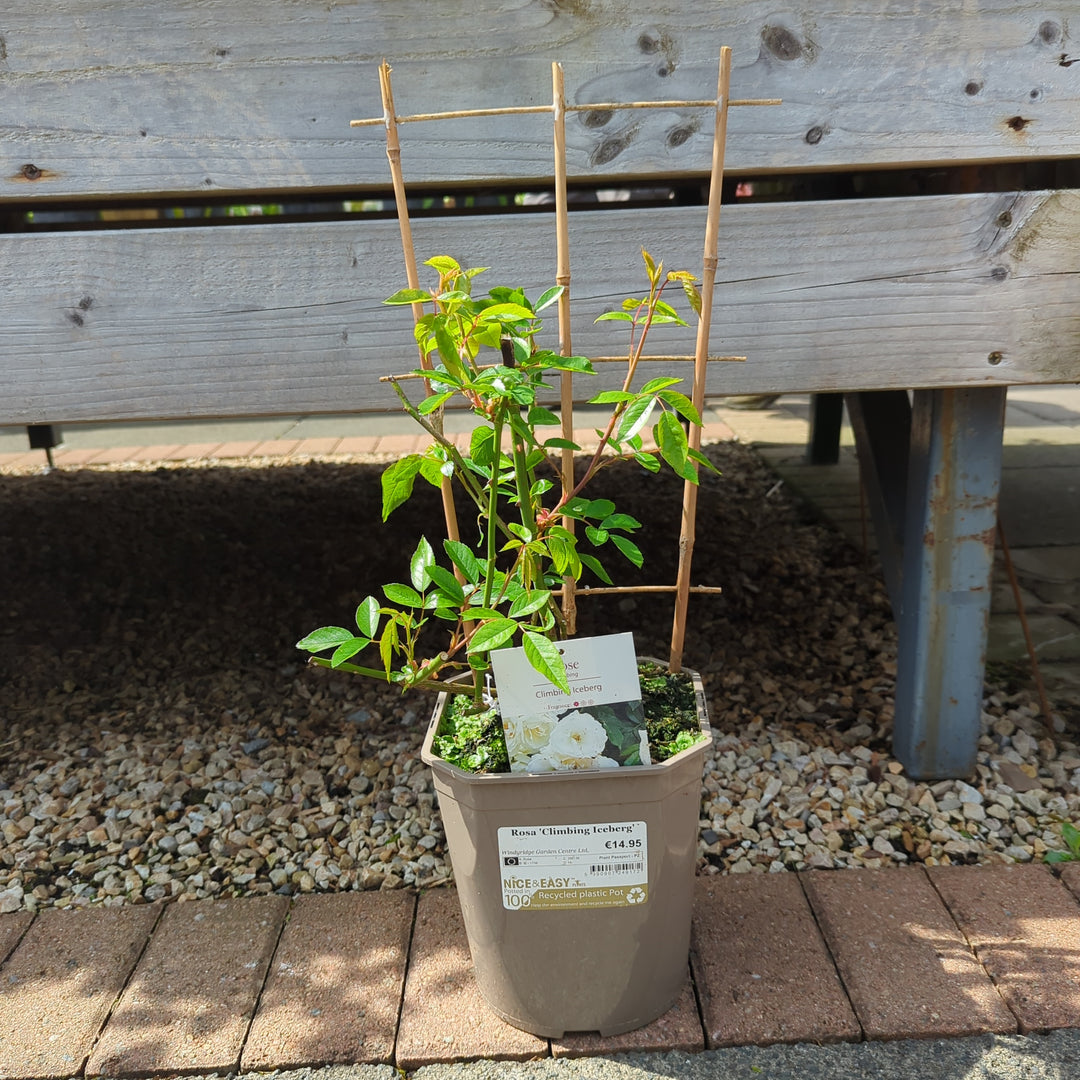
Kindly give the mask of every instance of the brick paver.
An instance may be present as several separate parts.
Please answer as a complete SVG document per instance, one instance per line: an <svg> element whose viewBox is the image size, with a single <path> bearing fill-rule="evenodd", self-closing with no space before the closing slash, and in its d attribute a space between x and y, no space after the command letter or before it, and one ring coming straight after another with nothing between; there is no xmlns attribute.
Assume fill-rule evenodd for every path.
<svg viewBox="0 0 1080 1080"><path fill-rule="evenodd" d="M214 456L221 443L217 442L209 443L185 444L180 446L174 451L168 454L163 460L177 461L190 460L203 460Z"/></svg>
<svg viewBox="0 0 1080 1080"><path fill-rule="evenodd" d="M402 455L416 452L428 442L426 434L422 438L419 434L405 433L382 434L378 439L377 450L381 453L402 454Z"/></svg>
<svg viewBox="0 0 1080 1080"><path fill-rule="evenodd" d="M337 1063L391 1062L416 898L406 892L365 892L301 897L294 905L270 967L270 973L242 1054L241 1072Z"/></svg>
<svg viewBox="0 0 1080 1080"><path fill-rule="evenodd" d="M713 876L698 879L693 924L692 966L702 1008L706 1037L710 1046L858 1039L861 1031L796 875L788 874Z"/></svg>
<svg viewBox="0 0 1080 1080"><path fill-rule="evenodd" d="M342 439L335 449L336 454L365 454L374 452L379 440L379 436L367 435L346 437Z"/></svg>
<svg viewBox="0 0 1080 1080"><path fill-rule="evenodd" d="M287 897L265 897L170 904L87 1064L87 1075L127 1076L160 1072L235 1071L255 1005L289 905Z"/></svg>
<svg viewBox="0 0 1080 1080"><path fill-rule="evenodd" d="M101 448L93 447L61 449L54 454L54 460L57 467L79 467L91 463L101 452Z"/></svg>
<svg viewBox="0 0 1080 1080"><path fill-rule="evenodd" d="M921 868L803 874L803 884L867 1038L937 1037L1016 1032L1017 1024Z"/></svg>
<svg viewBox="0 0 1080 1080"><path fill-rule="evenodd" d="M16 946L33 919L33 913L23 911L0 916L0 964L4 961Z"/></svg>
<svg viewBox="0 0 1080 1080"><path fill-rule="evenodd" d="M929 869L931 879L1019 1022L1021 1033L1045 1029L1080 1026L1080 905L1045 865L990 867L937 867Z"/></svg>
<svg viewBox="0 0 1080 1080"><path fill-rule="evenodd" d="M676 1004L660 1018L637 1030L613 1036L603 1037L595 1033L569 1035L551 1041L551 1050L554 1057L598 1056L615 1053L672 1051L695 1052L705 1050L704 1035L693 988L688 980Z"/></svg>
<svg viewBox="0 0 1080 1080"><path fill-rule="evenodd" d="M236 440L223 443L215 450L214 457L223 459L252 457L262 440Z"/></svg>
<svg viewBox="0 0 1080 1080"><path fill-rule="evenodd" d="M0 972L0 1075L7 1080L66 1078L79 1074L107 1015L143 949L161 910L157 905L68 911L50 909L40 913Z"/></svg>
<svg viewBox="0 0 1080 1080"><path fill-rule="evenodd" d="M260 441L253 450L252 457L284 457L293 453L300 443L300 439L273 439Z"/></svg>
<svg viewBox="0 0 1080 1080"><path fill-rule="evenodd" d="M333 454L341 441L340 437L309 437L301 440L293 452L298 455L310 455L317 456Z"/></svg>
<svg viewBox="0 0 1080 1080"><path fill-rule="evenodd" d="M476 984L455 890L439 889L423 894L419 898L396 1050L396 1066L409 1070L428 1064L485 1058L523 1060L549 1054L548 1041L507 1025L488 1008Z"/></svg>
<svg viewBox="0 0 1080 1080"><path fill-rule="evenodd" d="M94 465L103 465L120 464L131 460L135 449L129 446L101 448L94 456L92 460Z"/></svg>
<svg viewBox="0 0 1080 1080"><path fill-rule="evenodd" d="M180 444L156 444L143 447L130 448L127 460L134 462L161 461L166 460L180 448Z"/></svg>

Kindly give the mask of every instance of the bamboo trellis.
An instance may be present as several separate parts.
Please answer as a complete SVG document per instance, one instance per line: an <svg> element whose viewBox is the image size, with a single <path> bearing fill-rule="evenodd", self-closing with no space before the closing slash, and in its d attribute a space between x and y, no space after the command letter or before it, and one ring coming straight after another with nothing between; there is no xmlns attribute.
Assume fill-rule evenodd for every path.
<svg viewBox="0 0 1080 1080"><path fill-rule="evenodd" d="M717 93L715 99L703 99L574 104L566 103L563 70L558 62L552 63L553 99L550 105L471 109L397 116L394 107L389 64L384 60L379 69L383 116L350 121L352 127L385 125L388 156L409 288L420 288L402 168L398 124L507 115L550 114L553 119L553 135L557 265L556 284L564 287L558 301L559 351L562 356L571 356L569 228L566 169L565 114L593 110L613 111L668 108L710 108L715 116L701 283L701 307L694 355L641 356L645 362L694 362L691 400L699 415L703 412L707 366L710 361L743 361L746 357L709 355L709 340L717 264L719 218L728 111L730 107L777 105L780 99L730 99L731 49L725 45L720 51ZM689 594L721 592L720 587L690 586L690 573L696 526L697 484L685 480L676 584L578 589L572 576L565 578L561 593L564 616L571 634L576 625L576 600L579 595L672 592L676 594L669 662L671 671L681 670ZM573 442L573 408L572 373L564 372L561 377L560 406L563 439ZM442 494L447 533L452 540L458 538L458 525L450 479L443 477ZM574 485L574 450L562 449L561 471L564 496ZM700 450L701 427L691 423L687 439L694 450ZM595 362L625 361L625 357L592 357ZM414 321L423 317L422 304L413 304ZM431 370L430 360L421 348L421 367ZM564 517L563 524L572 531L575 521ZM388 376L393 381L411 376Z"/></svg>

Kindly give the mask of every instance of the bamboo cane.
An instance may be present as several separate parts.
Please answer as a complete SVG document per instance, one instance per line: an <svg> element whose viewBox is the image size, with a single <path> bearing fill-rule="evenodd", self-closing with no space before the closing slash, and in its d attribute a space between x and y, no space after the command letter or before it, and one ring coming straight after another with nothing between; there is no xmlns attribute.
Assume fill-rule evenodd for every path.
<svg viewBox="0 0 1080 1080"><path fill-rule="evenodd" d="M393 118L397 124L491 116L533 115L554 112L553 105L531 106L496 107L413 114ZM681 100L641 101L635 102L563 104L564 112L606 111L689 108L717 108L720 102L710 99L687 99ZM728 107L745 106L770 106L782 104L782 98L769 99L737 99L727 102ZM384 117L350 120L350 127L376 126L385 123Z"/></svg>
<svg viewBox="0 0 1080 1080"><path fill-rule="evenodd" d="M555 283L564 289L558 299L559 350L562 356L572 356L570 308L570 275L565 120L566 109L564 75L562 65L554 61L552 65L553 97L553 135L557 262ZM560 379L561 428L563 440L573 442L573 391L572 372L563 372ZM573 635L576 631L576 582L572 575L565 575L562 593L562 607L567 633ZM562 497L568 497L574 486L574 451L567 446L561 452ZM562 525L572 533L576 525L571 517L563 516Z"/></svg>
<svg viewBox="0 0 1080 1080"><path fill-rule="evenodd" d="M638 357L638 363L656 362L671 363L695 362L696 357L692 355L658 355ZM427 378L423 373L403 373L399 374L380 376L379 382L393 382ZM624 354L615 356L594 356L588 358L592 364L616 363L626 363L628 357ZM745 362L748 358L744 356L726 356L715 355L707 357L707 362ZM484 370L497 365L478 365L478 370Z"/></svg>
<svg viewBox="0 0 1080 1080"><path fill-rule="evenodd" d="M717 263L718 236L731 68L731 48L724 45L720 53L710 188L704 246L700 317L697 330L697 342L692 401L700 416L704 403L708 350ZM675 611L673 621L669 669L680 672L685 637L691 563L696 527L697 485L687 480L684 486ZM701 426L690 424L689 445L696 450L700 450Z"/></svg>
<svg viewBox="0 0 1080 1080"><path fill-rule="evenodd" d="M380 67L380 84L386 129L386 151L390 167L408 284L410 288L419 289L419 280L406 195L401 165L401 154L394 108L389 64L384 60ZM440 487L447 534L449 540L459 540L459 531L454 496L450 478L443 475ZM415 324L423 317L423 304L413 302L411 306ZM430 370L432 366L429 357L420 348L420 362L422 367ZM441 434L442 418L441 413L432 418L434 429ZM430 384L426 382L427 392L431 392Z"/></svg>

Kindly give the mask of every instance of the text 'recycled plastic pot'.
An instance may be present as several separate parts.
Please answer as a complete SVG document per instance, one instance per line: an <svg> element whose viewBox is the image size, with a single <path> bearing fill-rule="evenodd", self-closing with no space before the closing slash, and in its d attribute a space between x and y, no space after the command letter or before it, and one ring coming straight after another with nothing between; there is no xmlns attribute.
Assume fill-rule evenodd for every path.
<svg viewBox="0 0 1080 1080"><path fill-rule="evenodd" d="M439 696L422 750L423 761L432 768L478 986L494 1011L514 1026L544 1037L560 1037L569 1031L596 1031L605 1036L633 1030L664 1014L675 1002L687 981L694 875L705 740L659 764L547 774L472 774L434 756L433 746L448 695ZM694 680L701 731L710 735L702 683L696 673L688 672Z"/></svg>

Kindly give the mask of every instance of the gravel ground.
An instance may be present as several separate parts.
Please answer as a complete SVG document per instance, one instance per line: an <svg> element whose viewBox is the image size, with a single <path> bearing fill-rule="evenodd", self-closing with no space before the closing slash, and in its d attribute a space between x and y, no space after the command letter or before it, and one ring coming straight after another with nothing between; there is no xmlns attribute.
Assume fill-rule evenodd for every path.
<svg viewBox="0 0 1080 1080"><path fill-rule="evenodd" d="M423 490L385 526L379 525L379 461L369 458L350 462L178 464L0 475L0 612L0 913L49 906L138 903L165 898L435 886L453 880L430 775L418 755L431 699L398 694L356 678L306 667L292 644L310 628L339 621L382 582L403 579L417 532L440 535L441 513L436 493ZM725 588L724 596L694 598L685 660L704 674L716 736L703 787L699 868L702 873L1032 860L1061 847L1061 822L1079 817L1080 758L1068 715L1048 734L1028 690L988 685L977 777L928 785L908 780L889 750L896 638L882 582L860 554L788 495L754 453L736 443L709 448L724 473L703 482L694 578ZM596 490L649 524L644 571L623 576L645 583L673 581L681 490L678 482L617 465ZM581 633L632 628L640 653L667 654L672 600L623 596L581 600Z"/></svg>

